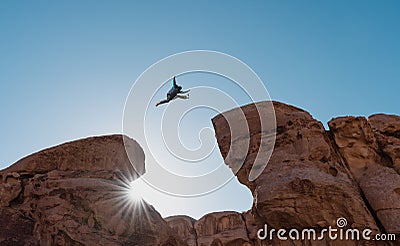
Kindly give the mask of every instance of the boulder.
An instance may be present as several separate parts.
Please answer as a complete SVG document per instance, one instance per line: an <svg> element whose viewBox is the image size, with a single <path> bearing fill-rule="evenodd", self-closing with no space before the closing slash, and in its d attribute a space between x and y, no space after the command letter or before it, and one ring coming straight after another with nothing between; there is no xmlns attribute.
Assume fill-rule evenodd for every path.
<svg viewBox="0 0 400 246"><path fill-rule="evenodd" d="M238 180L252 191L254 198L253 209L245 216L253 226L248 226L250 238L255 242L260 241L255 236L258 229L262 228L266 223L270 228L299 229L314 228L318 231L329 226L335 227L338 218L347 218L347 228L356 228L362 230L369 227L375 234L380 232L375 220L364 201L362 194L356 182L339 152L329 133L325 130L321 122L317 121L307 112L295 107L280 103L274 102L276 121L276 129L265 129L261 132L254 118L258 117L254 104L231 110L228 114L244 114L249 120L249 135L241 137L249 139L249 150L245 156L243 165L237 173ZM259 141L266 134L271 134L272 130L276 131L276 140L273 153L266 167L258 178L253 181L248 180L249 174L258 153L251 150L258 148ZM226 158L230 148L246 148L246 146L234 146L237 142L233 142L231 147L229 125L223 113L213 119L217 140L223 157ZM225 161L227 165L231 164L229 160L243 158L238 156ZM332 241L338 245L345 243ZM354 245L355 241L349 243Z"/></svg>
<svg viewBox="0 0 400 246"><path fill-rule="evenodd" d="M129 191L130 183L144 172L144 154L140 146L133 140L120 135L93 137L67 143L32 154L0 172L0 196L1 200L0 215L2 225L7 224L0 232L0 245L63 245L180 245L180 241L176 238L158 212L151 206L142 201L135 201L129 198ZM127 156L123 142L125 137L127 150L134 158L131 163ZM11 222L6 224L6 218L10 218ZM20 232L19 237L15 235Z"/></svg>

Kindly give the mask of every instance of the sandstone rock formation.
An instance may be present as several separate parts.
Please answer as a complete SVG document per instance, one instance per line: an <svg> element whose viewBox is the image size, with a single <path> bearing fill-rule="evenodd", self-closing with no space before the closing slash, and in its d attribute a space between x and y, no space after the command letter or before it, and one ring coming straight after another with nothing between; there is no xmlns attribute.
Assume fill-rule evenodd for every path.
<svg viewBox="0 0 400 246"><path fill-rule="evenodd" d="M249 228L254 228L249 234L251 240L258 245L267 242L260 242L253 231L257 228L263 228L264 224L276 229L283 228L287 229L294 228L300 229L309 228L324 228L330 225L335 227L337 218L343 217L347 219L349 228L370 228L376 233L380 232L373 216L364 202L363 197L351 173L340 155L336 150L331 138L321 123L312 118L310 114L300 109L280 103L274 103L277 125L277 131L275 148L267 166L260 176L253 182L248 181L248 175L255 157L256 156L252 150L257 147L259 136L263 134L258 126L251 126L250 141L250 149L243 166L237 174L239 181L250 188L255 199L252 210L244 217L248 218ZM224 116L220 115L212 119L221 153L225 159L230 148L236 148L230 145L229 126ZM240 109L236 109L224 114L237 114L241 109L247 117L254 117L257 112L254 105L247 105ZM343 245L342 241L336 245Z"/></svg>
<svg viewBox="0 0 400 246"><path fill-rule="evenodd" d="M214 245L239 245L248 246L253 245L248 237L245 221L243 217L240 213L234 212L214 212L216 213L211 213L204 216L195 223L194 226L197 236L197 245L201 246Z"/></svg>
<svg viewBox="0 0 400 246"><path fill-rule="evenodd" d="M348 221L343 229L371 229L373 235L380 233L393 233L400 237L400 116L379 114L368 117L340 117L329 121L329 131L325 130L322 124L305 111L282 103L274 102L276 121L276 129L261 129L257 110L254 104L244 106L219 115L212 120L221 153L227 165L236 172L239 181L250 189L254 197L253 207L247 212L218 212L207 214L197 221L187 216L175 216L162 219L153 207L145 203L135 206L126 199L126 184L144 173L144 155L139 145L133 140L127 138L128 150L133 155L134 169L126 156L121 136L95 137L68 143L36 153L21 160L0 173L0 245L191 245L195 246L254 245L400 245L400 241L331 240L326 236L321 240L279 240L276 235L271 239L260 240L256 233L266 225L269 229L314 229L318 236L329 226L338 230L337 220L342 217ZM276 134L275 148L267 166L255 180L249 181L249 174L264 142L259 140L269 138L275 130ZM234 119L237 114L244 115L249 125L249 135L244 133L231 142L230 127L225 117ZM239 167L236 160L244 160L243 166ZM267 102L260 102L257 108L263 108Z"/></svg>
<svg viewBox="0 0 400 246"><path fill-rule="evenodd" d="M196 232L194 228L194 224L196 220L188 216L178 215L180 216L173 216L165 218L165 220L168 224L169 226L178 237L182 239L182 241L188 245L197 245L197 236Z"/></svg>
<svg viewBox="0 0 400 246"><path fill-rule="evenodd" d="M380 149L384 154L390 158L391 162L390 163L397 172L400 173L400 116L391 115L377 114L369 117L368 120L374 132L375 137L378 143Z"/></svg>
<svg viewBox="0 0 400 246"><path fill-rule="evenodd" d="M126 139L128 151L133 151L135 169L130 163L127 157L123 143L123 137L119 135L113 136L95 137L72 142L38 152L19 161L10 167L0 172L0 206L0 245L175 245L179 245L179 241L174 236L166 223L154 208L144 203L134 204L127 197L127 184L144 172L144 154L141 148L134 140Z"/></svg>
<svg viewBox="0 0 400 246"><path fill-rule="evenodd" d="M385 115L376 115L370 117L368 121L365 117L342 117L334 119L328 123L340 152L345 159L364 194L369 204L387 232L392 233L400 234L400 176L396 171L400 153L400 136L395 134L400 133L400 117Z"/></svg>

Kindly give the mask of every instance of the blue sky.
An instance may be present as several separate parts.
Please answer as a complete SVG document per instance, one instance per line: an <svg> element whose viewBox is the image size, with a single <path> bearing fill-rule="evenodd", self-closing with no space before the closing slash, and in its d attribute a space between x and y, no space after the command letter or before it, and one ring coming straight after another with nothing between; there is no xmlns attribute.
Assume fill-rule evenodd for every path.
<svg viewBox="0 0 400 246"><path fill-rule="evenodd" d="M148 1L141 3L133 1L0 1L0 100L1 128L0 168L6 167L27 154L70 140L89 136L121 132L123 109L126 97L134 81L147 67L165 57L178 52L196 49L216 50L236 57L249 65L264 82L272 99L289 103L306 109L315 117L325 123L333 117L341 115L368 115L379 112L399 114L398 92L400 88L400 1L278 1ZM224 192L228 195L215 202L211 199L202 201L209 204L209 208L219 202L221 210L225 201L233 201L230 195L238 186L231 185L235 187ZM194 211L176 206L176 212L198 216L205 211ZM242 205L243 209L252 202L247 199Z"/></svg>

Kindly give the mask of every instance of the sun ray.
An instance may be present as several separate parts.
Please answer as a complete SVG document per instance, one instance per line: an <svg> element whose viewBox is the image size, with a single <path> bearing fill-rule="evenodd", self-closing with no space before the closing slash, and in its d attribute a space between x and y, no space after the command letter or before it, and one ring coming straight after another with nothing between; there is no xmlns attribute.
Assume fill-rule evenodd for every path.
<svg viewBox="0 0 400 246"><path fill-rule="evenodd" d="M153 220L150 210L149 212L150 207L143 198L143 194L145 190L144 182L142 181L140 177L128 174L118 171L114 174L118 181L101 181L107 194L99 202L105 205L105 206L113 208L114 213L111 216L110 223L115 224L119 224L121 219L129 221L132 227L140 231L140 228L143 223L152 226L152 220Z"/></svg>

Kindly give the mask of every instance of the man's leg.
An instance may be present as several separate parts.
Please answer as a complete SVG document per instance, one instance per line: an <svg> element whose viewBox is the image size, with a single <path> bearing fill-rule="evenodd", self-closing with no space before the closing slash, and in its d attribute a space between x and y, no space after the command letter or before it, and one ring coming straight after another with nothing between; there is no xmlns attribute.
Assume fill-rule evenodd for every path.
<svg viewBox="0 0 400 246"><path fill-rule="evenodd" d="M170 100L166 99L161 101L160 101L156 103L156 107L162 104L168 103Z"/></svg>
<svg viewBox="0 0 400 246"><path fill-rule="evenodd" d="M179 95L179 94L175 97L182 99L189 99L189 94L185 95Z"/></svg>

